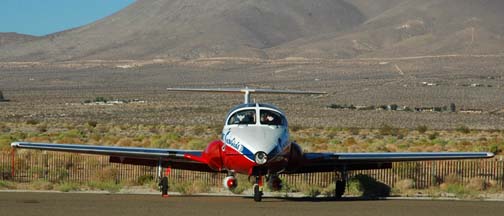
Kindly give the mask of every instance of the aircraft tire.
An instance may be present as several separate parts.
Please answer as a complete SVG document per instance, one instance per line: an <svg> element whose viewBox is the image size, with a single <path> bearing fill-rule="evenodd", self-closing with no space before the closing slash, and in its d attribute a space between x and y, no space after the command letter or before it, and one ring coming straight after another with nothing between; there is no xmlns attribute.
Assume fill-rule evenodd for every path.
<svg viewBox="0 0 504 216"><path fill-rule="evenodd" d="M162 192L162 196L166 196L168 193L168 179L166 176L162 178L160 182L161 192Z"/></svg>
<svg viewBox="0 0 504 216"><path fill-rule="evenodd" d="M254 187L254 201L257 202L261 202L262 200L262 192L260 190L259 185L255 184Z"/></svg>
<svg viewBox="0 0 504 216"><path fill-rule="evenodd" d="M335 198L340 199L341 199L344 193L345 193L346 183L347 182L343 181L337 180L336 183L335 194Z"/></svg>

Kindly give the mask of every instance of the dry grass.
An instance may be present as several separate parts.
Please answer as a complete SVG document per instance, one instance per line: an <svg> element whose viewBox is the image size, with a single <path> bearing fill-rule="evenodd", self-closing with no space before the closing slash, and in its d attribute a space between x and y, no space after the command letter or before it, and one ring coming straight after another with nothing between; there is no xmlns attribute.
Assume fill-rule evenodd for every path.
<svg viewBox="0 0 504 216"><path fill-rule="evenodd" d="M421 133L416 130L400 129L391 129L388 125L380 129L359 129L357 134L354 129L340 129L331 127L323 128L300 127L291 132L291 138L303 147L306 151L357 152L408 152L429 151L433 152L446 151L487 151L499 154L504 150L504 133L499 130L473 130L469 133L461 132L457 130L432 130L428 133ZM108 145L165 148L196 149L204 149L208 143L219 138L221 128L217 126L204 125L179 127L178 126L132 124L99 124L95 127L91 127L84 123L47 123L43 122L37 124L5 122L2 126L10 129L0 135L0 149L10 151L10 142L19 141L46 142ZM45 129L43 133L39 129L39 124L44 124Z"/></svg>

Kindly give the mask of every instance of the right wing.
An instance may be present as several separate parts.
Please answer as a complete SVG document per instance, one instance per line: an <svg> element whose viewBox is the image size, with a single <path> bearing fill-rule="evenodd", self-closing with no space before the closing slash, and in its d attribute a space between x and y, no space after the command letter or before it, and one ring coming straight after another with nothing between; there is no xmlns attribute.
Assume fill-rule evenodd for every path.
<svg viewBox="0 0 504 216"><path fill-rule="evenodd" d="M485 158L490 158L494 157L494 153L484 152L413 152L391 153L337 153L328 152L324 153L303 153L303 163L286 172L291 173L300 173L321 172L325 172L337 170L355 170L378 169L384 169L391 168L393 162L417 161L440 160L480 159Z"/></svg>
<svg viewBox="0 0 504 216"><path fill-rule="evenodd" d="M160 161L163 167L167 167L169 166L173 168L209 172L219 172L209 168L205 159L201 157L203 151L168 149L132 147L105 146L91 145L65 144L39 143L25 142L14 142L10 145L15 148L33 149L53 151L105 155L110 156L110 162L117 163L153 166L158 166Z"/></svg>

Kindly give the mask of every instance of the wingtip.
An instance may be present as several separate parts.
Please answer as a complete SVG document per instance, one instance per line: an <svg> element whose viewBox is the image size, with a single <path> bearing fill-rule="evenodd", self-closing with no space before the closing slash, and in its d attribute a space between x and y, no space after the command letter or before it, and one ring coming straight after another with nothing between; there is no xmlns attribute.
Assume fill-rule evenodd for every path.
<svg viewBox="0 0 504 216"><path fill-rule="evenodd" d="M11 145L11 147L15 148L19 147L20 143L21 142L12 142Z"/></svg>

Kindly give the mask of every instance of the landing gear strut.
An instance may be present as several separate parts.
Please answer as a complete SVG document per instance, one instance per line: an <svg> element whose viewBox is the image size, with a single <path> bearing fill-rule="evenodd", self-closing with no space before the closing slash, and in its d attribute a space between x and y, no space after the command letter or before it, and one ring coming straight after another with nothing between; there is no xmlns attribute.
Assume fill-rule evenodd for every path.
<svg viewBox="0 0 504 216"><path fill-rule="evenodd" d="M162 193L163 198L168 196L168 179L165 175L164 177L162 177L159 183L159 187Z"/></svg>
<svg viewBox="0 0 504 216"><path fill-rule="evenodd" d="M263 191L263 177L261 176L256 176L256 178L254 186L254 201L256 202L260 202L262 201Z"/></svg>
<svg viewBox="0 0 504 216"><path fill-rule="evenodd" d="M171 169L170 167L166 168L164 177L163 175L162 177L163 166L162 165L162 160L159 160L158 163L158 179L160 180L158 185L160 190L162 193L162 197L168 197L168 192L169 186L168 181L168 177L167 177L171 171Z"/></svg>
<svg viewBox="0 0 504 216"><path fill-rule="evenodd" d="M335 198L340 200L345 192L347 181L347 172L345 171L341 171L340 174L340 179L337 179L335 182Z"/></svg>

